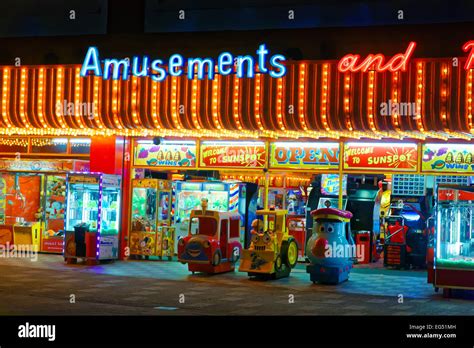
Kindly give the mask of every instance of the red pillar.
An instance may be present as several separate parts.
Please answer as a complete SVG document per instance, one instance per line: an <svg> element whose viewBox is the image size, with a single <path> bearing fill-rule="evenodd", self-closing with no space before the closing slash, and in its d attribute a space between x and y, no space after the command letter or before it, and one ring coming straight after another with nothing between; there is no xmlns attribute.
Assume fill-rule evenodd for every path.
<svg viewBox="0 0 474 348"><path fill-rule="evenodd" d="M124 151L124 137L110 136L105 137L99 136L94 136L91 141L90 158L90 168L91 172L101 172L107 174L115 174L122 175Z"/></svg>
<svg viewBox="0 0 474 348"><path fill-rule="evenodd" d="M94 136L91 141L90 160L90 172L101 172L107 174L114 174L122 176L121 209L121 225L119 239L119 259L123 260L125 256L125 251L128 246L130 198L130 187L131 153L131 139L129 138L114 136L103 137L99 136Z"/></svg>

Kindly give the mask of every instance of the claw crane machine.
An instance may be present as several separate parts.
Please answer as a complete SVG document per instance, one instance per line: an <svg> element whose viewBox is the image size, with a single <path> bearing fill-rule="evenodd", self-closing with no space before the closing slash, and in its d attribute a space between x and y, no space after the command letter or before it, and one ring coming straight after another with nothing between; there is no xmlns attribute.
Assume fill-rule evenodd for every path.
<svg viewBox="0 0 474 348"><path fill-rule="evenodd" d="M79 259L83 259L90 263L105 260L113 260L118 259L118 247L120 222L121 176L98 173L68 173L67 178L67 193L65 225L66 233L64 251L64 257L68 263L75 263Z"/></svg>
<svg viewBox="0 0 474 348"><path fill-rule="evenodd" d="M166 257L170 261L174 253L174 228L171 224L171 182L167 180L153 179L133 179L132 184L131 225L129 241L130 253L131 257L143 257L156 256L162 259Z"/></svg>
<svg viewBox="0 0 474 348"><path fill-rule="evenodd" d="M450 297L453 289L457 289L474 290L474 186L448 185L442 185L440 184L437 189L435 214L435 254L433 270L429 271L434 273L429 277L429 281L434 285L436 291L441 287L445 297Z"/></svg>

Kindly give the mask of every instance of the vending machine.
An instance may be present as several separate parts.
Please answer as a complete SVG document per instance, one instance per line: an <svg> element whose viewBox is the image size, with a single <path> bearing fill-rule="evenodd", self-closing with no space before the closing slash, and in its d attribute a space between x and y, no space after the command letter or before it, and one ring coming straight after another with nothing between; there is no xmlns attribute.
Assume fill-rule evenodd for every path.
<svg viewBox="0 0 474 348"><path fill-rule="evenodd" d="M71 173L67 175L66 212L65 222L66 238L64 246L64 258L69 263L75 263L79 258L88 261L113 260L118 258L118 246L120 227L121 176L98 173Z"/></svg>

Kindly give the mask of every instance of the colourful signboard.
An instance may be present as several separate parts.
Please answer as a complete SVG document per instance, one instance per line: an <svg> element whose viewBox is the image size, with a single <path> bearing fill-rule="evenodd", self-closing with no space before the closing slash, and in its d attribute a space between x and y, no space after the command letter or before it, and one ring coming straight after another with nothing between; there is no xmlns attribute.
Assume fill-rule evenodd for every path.
<svg viewBox="0 0 474 348"><path fill-rule="evenodd" d="M399 172L409 172L416 171L418 158L417 145L413 143L346 143L344 146L344 169L351 170L374 170Z"/></svg>
<svg viewBox="0 0 474 348"><path fill-rule="evenodd" d="M422 148L422 172L461 173L474 173L474 144L444 144L424 144Z"/></svg>
<svg viewBox="0 0 474 348"><path fill-rule="evenodd" d="M234 168L259 169L264 168L266 161L266 152L265 143L261 142L234 142L216 141L214 142L202 142L200 149L200 167L215 168Z"/></svg>
<svg viewBox="0 0 474 348"><path fill-rule="evenodd" d="M302 143L288 142L277 142L270 145L270 167L275 168L302 169L338 169L340 152L338 143Z"/></svg>
<svg viewBox="0 0 474 348"><path fill-rule="evenodd" d="M134 166L159 167L195 167L196 163L196 142L167 142L159 145L155 145L151 142L142 142L138 141L135 143L134 160Z"/></svg>

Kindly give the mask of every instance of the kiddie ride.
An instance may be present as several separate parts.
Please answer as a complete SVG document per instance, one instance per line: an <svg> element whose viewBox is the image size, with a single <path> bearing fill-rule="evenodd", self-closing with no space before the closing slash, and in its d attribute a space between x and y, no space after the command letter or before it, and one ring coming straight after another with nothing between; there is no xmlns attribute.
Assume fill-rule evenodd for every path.
<svg viewBox="0 0 474 348"><path fill-rule="evenodd" d="M426 267L426 261L428 238L428 232L426 228L426 219L417 207L400 199L397 203L391 206L392 210L391 215L384 219L387 224L384 248L384 266L389 267L409 269L411 266L421 268Z"/></svg>
<svg viewBox="0 0 474 348"><path fill-rule="evenodd" d="M352 212L327 207L315 210L311 212L313 219L313 233L308 241L306 249L306 254L310 261L310 265L307 266L306 271L310 274L310 278L313 283L336 284L348 280L350 271L353 264L352 259L355 254L355 245L348 241L352 241L350 229L350 220L352 217Z"/></svg>
<svg viewBox="0 0 474 348"><path fill-rule="evenodd" d="M240 213L220 212L207 210L207 199L203 199L201 205L203 210L195 210L191 211L188 236L180 238L178 242L178 260L184 264L188 263L188 268L192 273L199 272L213 274L234 271L235 267L235 263L239 260L242 248L239 241L240 235Z"/></svg>
<svg viewBox="0 0 474 348"><path fill-rule="evenodd" d="M239 271L243 272L247 272L249 276L264 279L277 279L289 276L291 269L295 267L298 259L298 246L295 238L289 235L286 223L287 210L261 210L257 211L257 215L266 217L266 221L267 229L264 221L257 219L252 222L252 232L251 243L248 249L243 250Z"/></svg>

